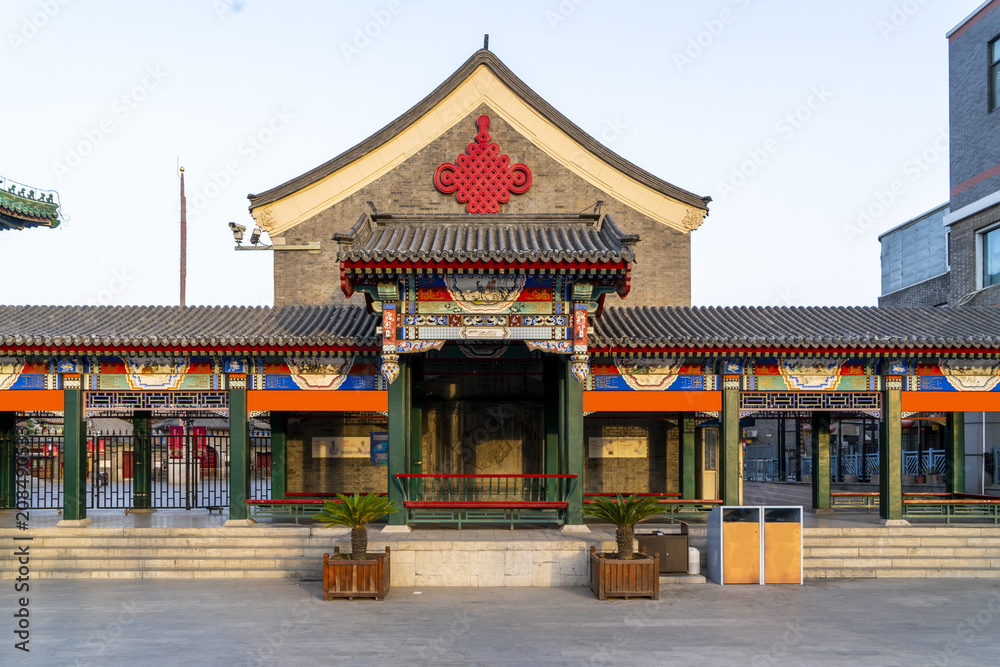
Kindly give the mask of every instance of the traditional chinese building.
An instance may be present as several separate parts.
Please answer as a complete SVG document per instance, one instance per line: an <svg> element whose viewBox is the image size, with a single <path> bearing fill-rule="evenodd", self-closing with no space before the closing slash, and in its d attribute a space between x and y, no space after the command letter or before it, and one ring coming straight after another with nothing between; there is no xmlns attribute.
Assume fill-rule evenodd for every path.
<svg viewBox="0 0 1000 667"><path fill-rule="evenodd" d="M464 490L438 487L429 520L512 520L580 524L585 493L656 492L738 505L741 497L741 418L791 416L810 421L815 508L830 508L830 420L833 415L859 415L880 423L880 511L886 520L902 519L901 417L933 412L946 421L945 486L964 491L962 412L1000 407L1000 311L993 309L763 308L691 308L690 302L690 233L703 222L709 202L637 168L592 139L516 78L491 52L478 52L430 95L376 134L322 166L251 199L251 214L279 247L320 243L320 253L276 252L274 308L0 308L0 428L11 428L19 411L60 410L65 413L64 516L69 522L87 517L87 450L83 417L95 412L132 414L144 434L155 411L226 413L229 420L227 508L232 521L248 520L253 500L335 492L384 492L397 501L421 502L430 479L530 479L537 511L512 515L500 502L471 517L459 506ZM248 482L255 460L246 421L250 415L270 415L270 485L254 490ZM149 436L137 436L135 505L149 507ZM421 520L417 512L392 514L393 524ZM502 491L480 487L476 501L495 499Z"/></svg>

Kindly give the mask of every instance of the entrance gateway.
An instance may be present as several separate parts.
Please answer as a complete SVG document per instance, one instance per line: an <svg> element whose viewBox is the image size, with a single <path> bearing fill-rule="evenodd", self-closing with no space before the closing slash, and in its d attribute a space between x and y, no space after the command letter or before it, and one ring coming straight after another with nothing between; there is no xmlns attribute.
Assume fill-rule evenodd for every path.
<svg viewBox="0 0 1000 667"><path fill-rule="evenodd" d="M275 252L275 308L0 307L0 428L4 431L0 488L5 506L13 506L17 487L18 424L34 413L63 413L62 447L44 468L61 493L64 518L83 521L94 497L127 497L94 489L94 436L85 419L110 412L134 421L135 435L110 464L133 491L121 504L148 508L160 477L146 448L146 420L198 410L230 422L224 444L200 443L190 424L162 436L188 491L211 480L231 520L247 520L255 501L337 492L383 492L411 507L390 517L394 523L450 520L580 524L587 493L658 493L700 512L718 501L739 505L742 473L741 418L778 417L808 421L815 507L830 508L830 421L845 417L878 421L879 510L888 521L902 519L902 420L932 413L945 421L942 472L948 491L964 491L962 413L1000 407L1000 313L992 309L760 308L690 308L690 233L703 222L710 201L650 175L594 141L520 81L490 52L483 49L429 96L378 133L328 163L251 199L251 213L276 246L313 248L313 252ZM252 444L250 416L269 424L269 446Z"/></svg>

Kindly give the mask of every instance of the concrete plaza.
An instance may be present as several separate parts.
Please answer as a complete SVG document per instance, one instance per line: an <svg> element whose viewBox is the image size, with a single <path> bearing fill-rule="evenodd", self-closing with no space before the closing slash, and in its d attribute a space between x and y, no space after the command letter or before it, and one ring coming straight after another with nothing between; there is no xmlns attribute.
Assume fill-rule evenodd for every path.
<svg viewBox="0 0 1000 667"><path fill-rule="evenodd" d="M0 596L7 621L0 663L45 665L484 665L996 665L1000 627L1000 586L990 581L946 580L809 581L803 586L667 586L658 601L598 601L584 588L394 588L385 601L321 601L320 582L287 580L104 580L33 580L30 595L30 654L15 650L12 613L17 608L11 581Z"/></svg>

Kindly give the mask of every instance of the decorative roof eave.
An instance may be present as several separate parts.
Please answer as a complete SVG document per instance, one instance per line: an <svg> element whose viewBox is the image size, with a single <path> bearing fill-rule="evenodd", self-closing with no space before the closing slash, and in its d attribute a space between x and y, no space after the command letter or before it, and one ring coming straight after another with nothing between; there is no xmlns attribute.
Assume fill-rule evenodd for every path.
<svg viewBox="0 0 1000 667"><path fill-rule="evenodd" d="M908 347L904 346L866 347L835 346L827 347L731 346L645 346L641 345L629 346L591 346L587 348L591 355L652 356L793 356L807 357L836 355L863 356L927 356L1000 357L1000 346L990 348Z"/></svg>
<svg viewBox="0 0 1000 667"><path fill-rule="evenodd" d="M710 197L701 197L660 179L614 153L570 121L522 82L490 51L484 49L477 52L427 97L367 139L322 165L263 193L248 195L251 213L260 226L273 235L278 235L346 198L398 166L482 105L486 105L558 162L603 191L655 220L686 233L700 226L707 214Z"/></svg>
<svg viewBox="0 0 1000 667"><path fill-rule="evenodd" d="M58 192L45 191L23 185L14 181L0 177L0 229L19 229L41 226L54 228L60 225Z"/></svg>
<svg viewBox="0 0 1000 667"><path fill-rule="evenodd" d="M227 346L217 345L135 345L123 343L110 345L90 345L72 344L44 346L35 344L6 346L0 347L0 356L21 356L32 355L36 356L121 355L165 355L192 356L203 355L207 356L256 355L322 354L331 353L378 353L381 349L380 344L371 344L355 345L349 344L257 345L242 345L236 344Z"/></svg>

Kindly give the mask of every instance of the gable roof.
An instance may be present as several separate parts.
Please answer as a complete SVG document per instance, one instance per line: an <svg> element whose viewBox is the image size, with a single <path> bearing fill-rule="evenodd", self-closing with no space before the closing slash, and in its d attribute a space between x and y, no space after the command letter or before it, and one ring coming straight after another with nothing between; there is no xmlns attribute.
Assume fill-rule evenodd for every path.
<svg viewBox="0 0 1000 667"><path fill-rule="evenodd" d="M898 349L954 351L969 350L994 353L1000 349L1000 308L961 307L957 308L823 307L620 307L605 308L601 318L596 319L589 341L592 347L617 349L656 348L716 351L720 349L743 351L774 348L808 350L856 349L860 352Z"/></svg>
<svg viewBox="0 0 1000 667"><path fill-rule="evenodd" d="M279 234L338 202L393 169L471 113L483 102L542 150L588 182L655 220L684 231L698 228L707 212L711 197L701 197L656 177L613 152L578 127L526 85L489 50L481 49L432 92L402 115L365 140L324 164L265 192L248 195L251 212L262 228L273 234ZM292 205L289 198L297 195L299 200Z"/></svg>
<svg viewBox="0 0 1000 667"><path fill-rule="evenodd" d="M472 218L466 215L403 216L365 213L348 234L334 235L341 248L337 259L342 262L443 261L478 262L563 262L626 263L634 261L634 244L639 241L638 235L625 235L609 215L483 215Z"/></svg>
<svg viewBox="0 0 1000 667"><path fill-rule="evenodd" d="M122 350L130 348L246 348L280 349L304 346L329 347L374 347L380 343L375 321L363 308L323 306L243 307L172 306L164 307L125 306L0 306L0 347L55 349L70 347Z"/></svg>

